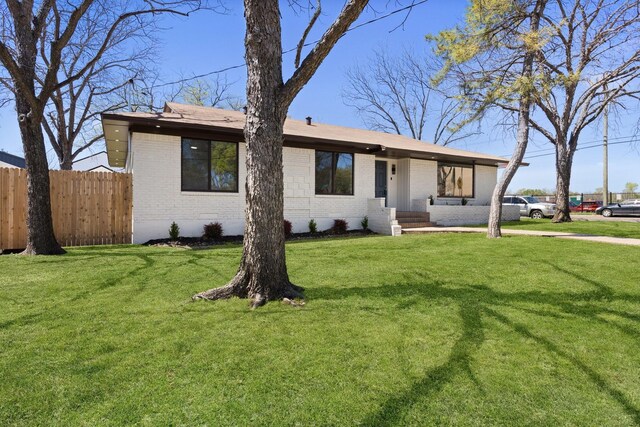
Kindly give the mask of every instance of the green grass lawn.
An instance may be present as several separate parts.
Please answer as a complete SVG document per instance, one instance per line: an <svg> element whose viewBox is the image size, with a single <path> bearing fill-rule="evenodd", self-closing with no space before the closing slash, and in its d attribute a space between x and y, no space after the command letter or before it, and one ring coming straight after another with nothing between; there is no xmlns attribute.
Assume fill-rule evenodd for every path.
<svg viewBox="0 0 640 427"><path fill-rule="evenodd" d="M287 246L290 278L307 289L307 305L301 309L275 302L251 312L244 300L190 303L190 295L231 279L240 259L241 247L229 246L203 251L128 246L72 249L62 257L0 256L0 425L376 425L636 425L640 423L640 271L640 248L534 237L508 237L490 241L480 234L444 234L296 242Z"/></svg>
<svg viewBox="0 0 640 427"><path fill-rule="evenodd" d="M616 237L635 238L640 238L640 223L628 222L600 221L575 221L568 223L552 223L550 219L539 219L521 218L520 221L503 222L503 228L549 231L568 232L582 234L587 234Z"/></svg>

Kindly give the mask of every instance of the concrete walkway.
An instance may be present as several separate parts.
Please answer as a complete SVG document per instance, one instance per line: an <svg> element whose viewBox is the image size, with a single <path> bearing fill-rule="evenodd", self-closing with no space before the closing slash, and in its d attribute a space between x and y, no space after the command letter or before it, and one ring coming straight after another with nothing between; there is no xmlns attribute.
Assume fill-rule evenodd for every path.
<svg viewBox="0 0 640 427"><path fill-rule="evenodd" d="M640 239L630 238L624 238L571 233L565 232L539 231L512 229L508 229L502 228L502 235L523 235L569 239L598 242L603 243L626 245L635 246L640 246ZM447 232L462 233L487 233L487 227L438 227L407 228L402 230L403 234L422 234Z"/></svg>

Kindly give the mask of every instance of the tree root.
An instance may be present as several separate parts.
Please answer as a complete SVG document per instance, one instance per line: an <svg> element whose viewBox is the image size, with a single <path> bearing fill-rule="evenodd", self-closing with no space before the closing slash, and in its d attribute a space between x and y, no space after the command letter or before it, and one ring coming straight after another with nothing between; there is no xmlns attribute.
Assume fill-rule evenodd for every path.
<svg viewBox="0 0 640 427"><path fill-rule="evenodd" d="M259 292L251 292L247 275L239 273L231 282L224 286L212 289L196 294L192 296L192 301L201 300L212 300L228 299L234 297L243 298L249 298L251 308L254 309L264 305L269 301L284 300L304 300L304 288L296 285L289 282L283 286L278 288L278 291L272 291L267 294ZM300 306L305 304L296 304Z"/></svg>

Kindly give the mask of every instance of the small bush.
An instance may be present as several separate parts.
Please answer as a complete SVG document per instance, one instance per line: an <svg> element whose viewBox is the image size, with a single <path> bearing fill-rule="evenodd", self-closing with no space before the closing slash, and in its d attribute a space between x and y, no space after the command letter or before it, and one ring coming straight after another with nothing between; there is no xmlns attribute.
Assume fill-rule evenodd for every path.
<svg viewBox="0 0 640 427"><path fill-rule="evenodd" d="M285 219L284 222L284 232L285 238L287 238L291 237L292 233L292 223L289 221Z"/></svg>
<svg viewBox="0 0 640 427"><path fill-rule="evenodd" d="M348 223L346 220L342 219L336 219L335 218L334 223L332 230L334 234L346 234L348 227Z"/></svg>
<svg viewBox="0 0 640 427"><path fill-rule="evenodd" d="M215 240L220 239L223 235L223 226L218 222L214 222L216 223L211 223L204 225L204 236L206 239Z"/></svg>
<svg viewBox="0 0 640 427"><path fill-rule="evenodd" d="M169 229L169 235L172 240L177 240L179 237L180 233L180 229L176 222L174 220L171 225Z"/></svg>
<svg viewBox="0 0 640 427"><path fill-rule="evenodd" d="M366 216L362 219L361 224L362 230L366 231L368 228L368 216Z"/></svg>
<svg viewBox="0 0 640 427"><path fill-rule="evenodd" d="M317 224L314 219L310 219L308 226L310 233L314 234L317 233Z"/></svg>

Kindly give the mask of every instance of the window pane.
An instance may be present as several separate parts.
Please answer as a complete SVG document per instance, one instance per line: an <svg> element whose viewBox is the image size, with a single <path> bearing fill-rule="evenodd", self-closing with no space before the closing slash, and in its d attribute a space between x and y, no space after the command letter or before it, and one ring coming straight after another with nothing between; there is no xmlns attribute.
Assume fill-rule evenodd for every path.
<svg viewBox="0 0 640 427"><path fill-rule="evenodd" d="M332 179L333 157L333 153L327 152L316 151L315 187L315 194L332 194Z"/></svg>
<svg viewBox="0 0 640 427"><path fill-rule="evenodd" d="M445 165L440 165L438 168L438 197L449 197L453 196L453 189L452 180L454 171L452 166Z"/></svg>
<svg viewBox="0 0 640 427"><path fill-rule="evenodd" d="M353 194L353 184L352 180L353 176L353 154L345 153L336 153L335 185L335 194L344 194L349 195Z"/></svg>
<svg viewBox="0 0 640 427"><path fill-rule="evenodd" d="M209 145L208 141L193 140L189 139L184 139L182 143L182 190L208 191L208 163L209 165L208 155Z"/></svg>
<svg viewBox="0 0 640 427"><path fill-rule="evenodd" d="M237 143L211 141L211 190L216 191L237 191L238 187L238 176Z"/></svg>
<svg viewBox="0 0 640 427"><path fill-rule="evenodd" d="M473 167L460 167L460 172L458 180L462 180L462 184L458 187L461 192L461 197L473 197Z"/></svg>
<svg viewBox="0 0 640 427"><path fill-rule="evenodd" d="M468 166L440 164L438 166L438 197L473 197L473 190L474 186L473 179L473 166Z"/></svg>

